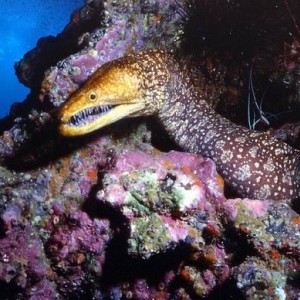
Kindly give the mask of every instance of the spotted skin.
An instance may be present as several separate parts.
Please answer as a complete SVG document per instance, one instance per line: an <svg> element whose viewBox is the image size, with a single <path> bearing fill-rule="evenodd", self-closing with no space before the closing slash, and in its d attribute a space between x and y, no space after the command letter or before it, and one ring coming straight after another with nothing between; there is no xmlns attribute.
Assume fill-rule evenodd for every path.
<svg viewBox="0 0 300 300"><path fill-rule="evenodd" d="M151 50L126 56L109 64L106 68L113 74L115 69L119 72L124 72L124 76L130 74L132 83L133 94L129 102L143 104L139 108L123 117L154 115L164 127L169 134L184 150L200 154L214 160L218 170L229 186L242 197L261 199L291 199L300 197L300 152L286 144L271 137L269 133L256 132L237 125L217 114L206 101L209 95L203 79L203 86L194 86L188 72L172 55L160 50ZM62 108L60 115L61 120L73 104L83 103L82 97L76 96L70 98L71 105L66 104L66 108ZM98 75L88 81L87 85L82 87L80 93L87 95L91 93L91 86L97 86ZM119 75L118 80L114 80L114 86L123 86ZM98 105L107 104L106 100L102 98ZM68 126L62 130L63 134L68 135ZM127 100L131 92L126 92ZM121 93L118 98L123 98ZM102 123L98 128L103 127Z"/></svg>

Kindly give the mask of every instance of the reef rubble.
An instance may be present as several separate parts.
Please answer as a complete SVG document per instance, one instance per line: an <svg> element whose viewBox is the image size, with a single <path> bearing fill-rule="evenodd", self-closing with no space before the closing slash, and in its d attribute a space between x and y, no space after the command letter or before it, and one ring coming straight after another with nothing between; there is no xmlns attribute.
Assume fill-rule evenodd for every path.
<svg viewBox="0 0 300 300"><path fill-rule="evenodd" d="M55 110L94 71L104 63L132 51L149 48L158 47L173 51L177 48L181 34L182 9L187 1L94 1L87 0L84 7L74 13L70 23L58 37L40 42L17 66L19 78L33 90L26 102L13 106L10 117L1 123L0 150L0 299L219 299L225 296L229 299L298 299L300 295L300 222L299 207L292 203L235 198L224 192L224 182L217 172L213 161L195 154L180 152L151 120L125 120L99 132L81 138L67 139L58 135ZM297 145L299 125L287 125L274 132L275 136ZM42 54L49 45L62 45L69 40L73 49L58 51L57 56L51 58L51 66L45 61L41 62ZM223 91L226 80L224 76L215 92Z"/></svg>

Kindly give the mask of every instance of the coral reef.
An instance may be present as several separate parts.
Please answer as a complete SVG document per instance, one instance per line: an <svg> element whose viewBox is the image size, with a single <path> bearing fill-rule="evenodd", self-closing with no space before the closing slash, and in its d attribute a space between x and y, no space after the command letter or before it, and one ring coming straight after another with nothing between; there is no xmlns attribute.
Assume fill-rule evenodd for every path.
<svg viewBox="0 0 300 300"><path fill-rule="evenodd" d="M299 207L294 203L240 199L230 199L224 191L224 184L212 160L193 154L170 150L175 147L151 120L127 120L84 138L65 139L59 135L53 112L93 71L105 62L134 50L154 47L175 50L179 47L179 38L184 30L181 26L183 8L193 12L193 1L109 1L87 0L84 8L74 13L71 22L60 36L42 41L17 66L19 78L33 89L31 95L23 104L17 104L8 119L1 121L0 152L0 299L215 299L224 297L234 299L298 299L300 295L299 275L300 247L299 239L300 225ZM220 84L212 91L235 101L241 94L236 93L238 86L245 86L245 70L250 62L245 59L234 80L239 83L232 88L227 86L230 69L226 78L214 68L216 57L207 55L204 65L211 82L217 81L220 74ZM279 138L291 141L295 146L299 140L299 124L282 127L273 134ZM43 61L51 43L60 45L49 61ZM297 74L293 68L294 79L288 90L298 95ZM210 10L220 1L203 1ZM284 75L273 65L277 78ZM293 11L299 8L291 0ZM228 70L221 63L219 70Z"/></svg>
<svg viewBox="0 0 300 300"><path fill-rule="evenodd" d="M125 150L123 140L116 141L109 136L96 139L67 157L49 165L47 172L37 171L25 171L16 178L9 172L0 180L3 186L1 224L2 230L0 242L1 262L1 283L7 292L7 297L53 297L57 293L62 297L69 298L76 295L84 298L119 297L137 299L194 299L225 292L229 295L238 295L250 299L257 296L272 300L272 295L287 295L287 291L296 295L297 289L288 283L297 276L299 268L299 215L286 204L278 202L241 199L226 200L223 192L224 184L222 178L216 173L215 164L209 159L193 154L172 151L167 153L159 152L149 144L149 133L144 125L132 134Z"/></svg>
<svg viewBox="0 0 300 300"><path fill-rule="evenodd" d="M191 154L187 155L179 152L170 152L166 154L154 155L147 155L142 152L133 151L122 154L117 158L114 168L105 174L102 182L103 188L97 194L97 198L103 202L107 202L117 209L128 219L129 227L128 254L146 259L156 254L166 251L179 243L188 241L199 247L203 242L201 231L209 224L212 230L219 230L215 220L215 212L208 198L212 198L215 204L222 203L224 199L223 194L223 181L216 172L213 162Z"/></svg>

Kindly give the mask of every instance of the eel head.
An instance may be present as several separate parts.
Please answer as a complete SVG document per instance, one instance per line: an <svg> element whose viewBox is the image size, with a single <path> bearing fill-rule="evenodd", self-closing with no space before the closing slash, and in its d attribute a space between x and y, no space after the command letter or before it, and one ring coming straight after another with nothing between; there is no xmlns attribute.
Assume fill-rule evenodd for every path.
<svg viewBox="0 0 300 300"><path fill-rule="evenodd" d="M59 130L62 135L67 136L72 136L83 135L108 125L124 118L130 117L152 115L156 114L168 97L166 85L170 76L165 63L167 54L160 50L151 50L149 51L128 55L119 59L106 63L95 72L62 106L58 112L58 118L60 122Z"/></svg>

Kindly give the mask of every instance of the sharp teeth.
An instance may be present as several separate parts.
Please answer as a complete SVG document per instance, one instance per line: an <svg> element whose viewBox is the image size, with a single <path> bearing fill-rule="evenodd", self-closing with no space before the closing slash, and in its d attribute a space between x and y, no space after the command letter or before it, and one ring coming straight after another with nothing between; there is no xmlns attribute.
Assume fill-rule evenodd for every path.
<svg viewBox="0 0 300 300"><path fill-rule="evenodd" d="M112 109L112 106L110 105L102 105L104 106L99 106L91 108L86 109L82 111L71 117L68 123L70 125L77 126L84 125L88 122L95 120L95 119L100 117L108 112Z"/></svg>

